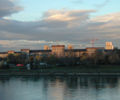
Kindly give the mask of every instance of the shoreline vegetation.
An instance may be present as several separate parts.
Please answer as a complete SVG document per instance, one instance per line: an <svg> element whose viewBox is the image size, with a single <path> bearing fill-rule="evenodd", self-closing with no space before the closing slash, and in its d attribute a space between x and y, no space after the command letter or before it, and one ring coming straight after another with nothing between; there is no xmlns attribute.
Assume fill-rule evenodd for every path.
<svg viewBox="0 0 120 100"><path fill-rule="evenodd" d="M68 56L62 57L58 57L54 55L37 55L39 54L33 55L28 55L27 53L15 54L10 54L6 57L4 58L0 58L0 76L22 76L40 75L120 75L120 50L116 48L115 50L105 52L97 51L93 53L90 55L86 53L84 55L84 53L82 54L78 57L72 54L72 52L68 54L70 55Z"/></svg>
<svg viewBox="0 0 120 100"><path fill-rule="evenodd" d="M94 76L101 75L99 76L106 75L114 75L112 76L116 75L120 76L120 65L96 65L96 66L94 65L92 66L80 66L64 67L59 67L61 66L57 67L45 68L45 67L37 69L33 69L29 70L24 69L24 67L15 67L11 69L1 69L0 72L0 77L3 76L47 76L51 75L52 77L52 75L57 76L84 76L82 75L86 76L84 75L88 76L86 75Z"/></svg>

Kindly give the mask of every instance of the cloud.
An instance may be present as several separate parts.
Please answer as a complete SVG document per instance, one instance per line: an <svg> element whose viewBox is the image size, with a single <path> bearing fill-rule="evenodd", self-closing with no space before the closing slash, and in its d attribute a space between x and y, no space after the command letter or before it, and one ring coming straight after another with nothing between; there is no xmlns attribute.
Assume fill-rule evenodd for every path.
<svg viewBox="0 0 120 100"><path fill-rule="evenodd" d="M57 43L64 45L62 44L66 45L71 44L67 41L53 41L39 40L0 40L0 46L1 50L6 50L6 51L10 49L12 50L16 50L21 51L19 50L23 48L27 48L30 49L28 48L33 49L43 49L43 46L46 45L50 46L51 48L51 45L59 44Z"/></svg>
<svg viewBox="0 0 120 100"><path fill-rule="evenodd" d="M66 28L64 27L69 28L71 28L75 26L75 27L78 26L79 28L79 25L84 25L84 23L85 23L91 18L89 18L91 13L97 12L94 10L69 10L63 9L61 10L50 10L46 12L43 16L43 20L48 23L54 23L50 25L53 25L55 22L55 27L57 27L57 25L62 25L60 26L62 27L58 26L61 30L61 27Z"/></svg>
<svg viewBox="0 0 120 100"><path fill-rule="evenodd" d="M21 6L16 6L12 0L0 0L0 18L7 16L9 16L14 13L16 13L22 10L24 8L19 7Z"/></svg>
<svg viewBox="0 0 120 100"><path fill-rule="evenodd" d="M44 20L51 20L64 21L68 21L81 20L86 21L84 20L88 19L89 13L95 12L95 10L69 10L63 9L61 10L50 10L45 13L43 17L44 17Z"/></svg>
<svg viewBox="0 0 120 100"><path fill-rule="evenodd" d="M102 16L99 16L93 19L92 18L92 22L99 23L105 23L101 25L98 25L98 28L96 25L96 28L101 30L111 32L109 33L114 32L114 33L117 32L119 33L120 29L119 31L120 23L120 12L116 13L113 13Z"/></svg>
<svg viewBox="0 0 120 100"><path fill-rule="evenodd" d="M94 18L94 21L105 22L112 21L116 21L116 20L120 21L120 17L119 19L120 15L120 12L116 12L118 13L111 13L106 15L100 16L96 16L98 17Z"/></svg>
<svg viewBox="0 0 120 100"><path fill-rule="evenodd" d="M0 19L0 40L4 41L2 42L0 42L1 48L5 49L10 49L15 48L13 49L28 48L37 49L41 48L41 45L48 44L49 44L49 41L70 41L67 43L79 44L83 46L87 45L90 43L90 39L97 38L99 38L100 42L99 40L98 44L102 44L102 46L104 46L104 42L108 40L112 41L117 40L119 41L118 35L120 35L120 13L112 13L107 15L94 17L95 18L91 17L91 14L97 12L94 10L69 10L64 9L60 10L50 10L44 13L42 19L37 21L28 22L24 22L7 19ZM6 44L6 41L8 41L8 44ZM81 41L81 39L84 40L86 41Z"/></svg>
<svg viewBox="0 0 120 100"><path fill-rule="evenodd" d="M91 10L80 10L66 11L60 10L56 11L49 11L45 13L43 19L39 21L31 22L23 22L11 20L4 19L0 20L0 29L1 33L0 34L5 34L7 35L2 35L2 37L0 37L0 39L15 39L15 36L13 35L16 35L16 38L19 39L23 38L24 39L45 39L49 40L56 39L54 40L61 39L62 39L69 38L68 33L71 34L73 34L71 30L72 28L73 27L77 25L77 24L81 25L81 23L83 23L89 19L89 13L93 11ZM60 17L54 18L50 16L62 15L63 12L64 14L64 18L62 17ZM71 20L66 20L66 19L70 19ZM65 38L63 36L67 36ZM54 38L55 37L57 38Z"/></svg>

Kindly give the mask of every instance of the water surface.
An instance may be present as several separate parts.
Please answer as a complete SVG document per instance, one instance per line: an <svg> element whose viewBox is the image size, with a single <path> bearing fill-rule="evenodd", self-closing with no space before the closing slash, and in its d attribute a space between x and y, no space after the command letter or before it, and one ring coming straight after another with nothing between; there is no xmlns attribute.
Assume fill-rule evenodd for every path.
<svg viewBox="0 0 120 100"><path fill-rule="evenodd" d="M99 77L101 76L94 77L90 77L86 76L78 77L69 76L65 77L53 77L55 76L49 77L48 76L42 77L38 77L34 76L36 77L8 77L0 78L0 100L120 100L120 77L109 77L105 76Z"/></svg>

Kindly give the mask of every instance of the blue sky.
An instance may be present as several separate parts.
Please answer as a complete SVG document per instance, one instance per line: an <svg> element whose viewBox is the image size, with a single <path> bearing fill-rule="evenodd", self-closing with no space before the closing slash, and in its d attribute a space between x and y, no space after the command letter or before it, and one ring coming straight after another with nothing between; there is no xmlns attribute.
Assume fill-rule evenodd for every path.
<svg viewBox="0 0 120 100"><path fill-rule="evenodd" d="M19 5L24 8L24 10L18 13L14 14L9 18L22 21L32 21L39 20L43 17L42 16L44 13L45 12L52 9L53 11L53 9L57 10L64 9L72 10L74 9L79 10L77 9L81 10L83 9L90 10L88 9L96 10L96 14L95 12L92 16L98 16L111 13L118 12L119 12L120 6L119 7L120 1L120 0L53 0L55 1L51 0L20 0L16 2L17 4L18 5Z"/></svg>

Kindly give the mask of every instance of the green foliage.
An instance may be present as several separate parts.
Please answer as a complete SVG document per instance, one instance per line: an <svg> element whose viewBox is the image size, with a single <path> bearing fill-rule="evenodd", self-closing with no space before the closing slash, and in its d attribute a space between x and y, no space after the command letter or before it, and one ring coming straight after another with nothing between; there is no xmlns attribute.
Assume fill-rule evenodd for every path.
<svg viewBox="0 0 120 100"><path fill-rule="evenodd" d="M4 61L2 60L0 63L0 69L3 69L4 65Z"/></svg>
<svg viewBox="0 0 120 100"><path fill-rule="evenodd" d="M17 55L13 54L9 54L7 58L7 63L12 64L26 64L28 62L27 55L24 53L20 53L22 54L15 54Z"/></svg>
<svg viewBox="0 0 120 100"><path fill-rule="evenodd" d="M116 47L113 51L102 52L96 51L94 54L90 55L84 55L86 54L82 55L81 54L80 61L83 63L91 65L90 64L96 65L111 64L120 64L120 49L119 51Z"/></svg>
<svg viewBox="0 0 120 100"><path fill-rule="evenodd" d="M112 51L108 51L100 52L102 51L97 51L91 55L89 55L86 53L81 54L80 57L76 57L74 53L73 55L73 51L68 52L67 55L69 56L59 58L54 55L48 55L50 56L43 54L45 55L29 55L29 57L26 53L14 54L9 54L7 58L3 59L3 60L0 64L0 68L4 67L3 66L3 62L5 61L9 64L22 64L26 65L27 64L31 64L29 65L33 68L38 68L40 67L40 63L45 63L46 65L47 67L47 65L54 66L82 66L80 65L89 66L106 65L113 65L111 64L116 65L114 64L119 65L120 65L120 50L116 48Z"/></svg>

